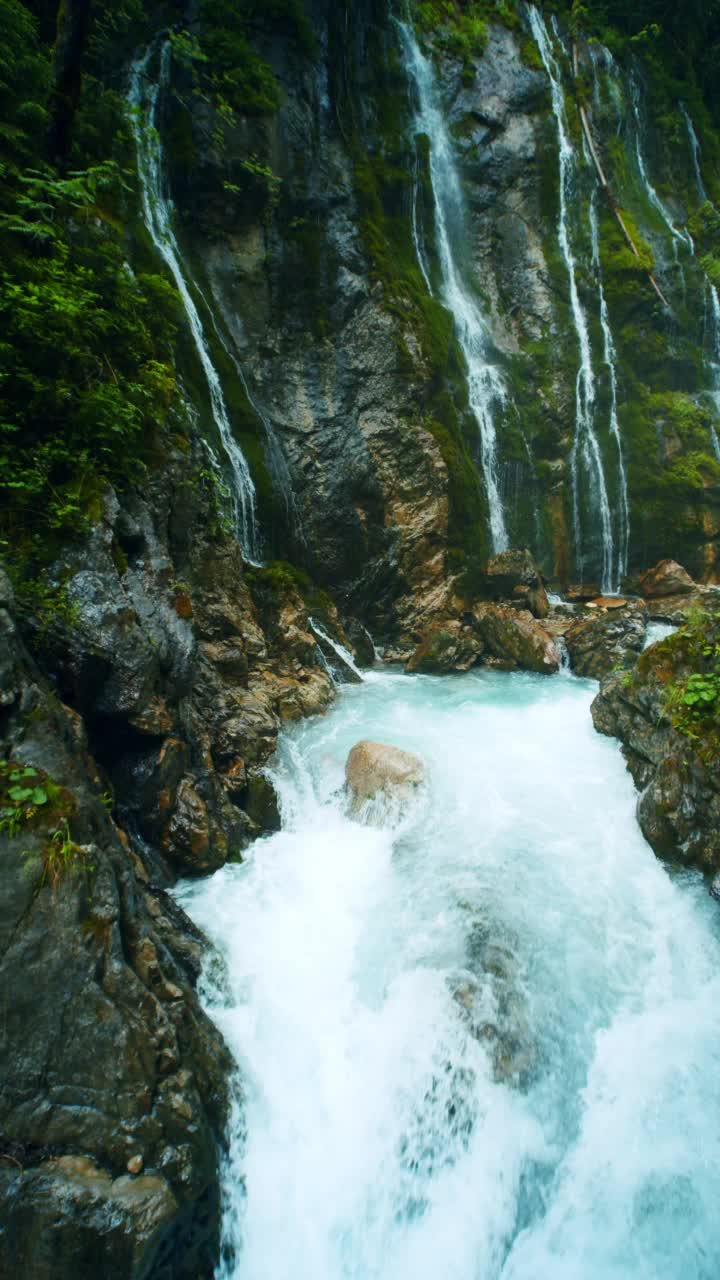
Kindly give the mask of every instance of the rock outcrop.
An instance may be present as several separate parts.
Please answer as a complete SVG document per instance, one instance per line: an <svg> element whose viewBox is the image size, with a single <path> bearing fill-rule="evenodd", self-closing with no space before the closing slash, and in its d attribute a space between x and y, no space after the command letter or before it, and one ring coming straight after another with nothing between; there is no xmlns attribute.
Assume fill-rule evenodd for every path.
<svg viewBox="0 0 720 1280"><path fill-rule="evenodd" d="M598 612L589 617L583 617L565 630L564 637L572 670L579 676L600 679L616 669L625 669L634 662L642 651L647 627L647 612L641 607L626 607L608 612Z"/></svg>
<svg viewBox="0 0 720 1280"><path fill-rule="evenodd" d="M551 610L540 572L530 551L526 549L511 549L492 557L474 582L478 595L482 598L495 601L502 600L517 603L520 607L527 608L536 618L545 619Z"/></svg>
<svg viewBox="0 0 720 1280"><path fill-rule="evenodd" d="M8 581L0 574L0 722L1 896L2 1082L0 1102L0 1272L48 1280L67 1274L138 1280L161 1273L182 1280L211 1280L217 1259L219 1224L218 1164L226 1120L232 1063L217 1031L202 1011L195 990L205 946L202 936L155 880L156 863L147 862L108 811L102 779L77 712L63 704L32 662L17 633Z"/></svg>
<svg viewBox="0 0 720 1280"><path fill-rule="evenodd" d="M720 738L715 697L716 685L712 670L714 647L719 637L717 619L709 618L647 648L631 672L613 674L604 681L592 707L594 725L601 732L618 738L639 791L638 818L644 834L658 855L716 872L720 867L720 778L717 765L720 754ZM703 691L709 691L710 702L701 692L696 702L685 703L685 695L693 689L692 681L700 681Z"/></svg>
<svg viewBox="0 0 720 1280"><path fill-rule="evenodd" d="M442 623L430 629L413 653L406 665L406 672L411 673L441 674L453 671L466 671L476 664L482 657L485 649L484 643L477 630L459 620L451 620L446 623Z"/></svg>
<svg viewBox="0 0 720 1280"><path fill-rule="evenodd" d="M474 607L473 615L476 625L489 653L499 659L512 662L517 668L543 674L554 674L560 668L560 653L554 640L539 622L526 610L519 611L507 605L481 604Z"/></svg>
<svg viewBox="0 0 720 1280"><path fill-rule="evenodd" d="M666 559L661 561L643 574L640 580L640 589L645 599L654 599L672 596L681 596L690 594L695 589L695 584L689 573L679 564L675 560Z"/></svg>

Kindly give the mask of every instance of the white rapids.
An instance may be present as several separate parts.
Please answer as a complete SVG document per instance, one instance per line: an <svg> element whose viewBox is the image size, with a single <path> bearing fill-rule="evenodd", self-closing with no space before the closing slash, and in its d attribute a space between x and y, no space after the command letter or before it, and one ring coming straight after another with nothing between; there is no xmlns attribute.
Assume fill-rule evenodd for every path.
<svg viewBox="0 0 720 1280"><path fill-rule="evenodd" d="M635 822L635 793L617 744L594 733L588 709L597 686L577 679L483 672L443 678L369 672L363 684L344 688L330 713L285 731L272 773L282 799L283 831L256 843L245 862L178 889L181 902L218 947L227 977L205 979L208 1005L239 1063L242 1097L233 1120L225 1179L225 1249L218 1280L651 1280L716 1280L720 1270L720 1114L715 1100L720 1069L720 944L718 911L698 875L672 873L652 855ZM416 809L392 830L364 826L348 818L342 794L343 766L350 747L366 737L421 754L429 769L429 784ZM474 982L489 1027L520 1011L531 1066L526 1079L504 1081L492 1072L490 1038L474 1036L457 988ZM497 957L510 975L510 991L492 984Z"/></svg>

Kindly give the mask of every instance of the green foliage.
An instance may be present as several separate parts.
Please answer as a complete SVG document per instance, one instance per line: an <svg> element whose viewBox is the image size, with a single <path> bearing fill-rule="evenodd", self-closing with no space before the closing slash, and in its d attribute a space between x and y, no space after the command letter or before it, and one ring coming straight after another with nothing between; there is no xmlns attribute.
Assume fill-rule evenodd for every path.
<svg viewBox="0 0 720 1280"><path fill-rule="evenodd" d="M45 847L43 857L43 879L55 891L61 881L80 873L88 874L95 868L88 862L88 849L73 840L70 833L69 823L65 821L51 836Z"/></svg>
<svg viewBox="0 0 720 1280"><path fill-rule="evenodd" d="M720 612L696 610L689 619L686 626L654 648L658 653L642 655L641 663L652 663L666 686L666 708L676 729L691 741L705 765L715 766L720 756Z"/></svg>
<svg viewBox="0 0 720 1280"><path fill-rule="evenodd" d="M472 67L472 59L481 55L487 40L487 10L494 7L486 4L469 2L457 3L452 0L419 0L414 7L414 17L417 28L422 35L432 37L434 46L462 59L470 72Z"/></svg>
<svg viewBox="0 0 720 1280"><path fill-rule="evenodd" d="M6 760L0 760L0 835L5 834L12 838L33 821L39 810L48 804L49 797L49 783L44 785L40 775L36 769Z"/></svg>
<svg viewBox="0 0 720 1280"><path fill-rule="evenodd" d="M80 870L92 870L87 861L87 850L75 842L70 835L69 821L74 808L74 801L71 794L52 779L45 771L12 760L2 759L0 763L0 835L10 839L35 833L42 838L42 879L56 889L61 879Z"/></svg>

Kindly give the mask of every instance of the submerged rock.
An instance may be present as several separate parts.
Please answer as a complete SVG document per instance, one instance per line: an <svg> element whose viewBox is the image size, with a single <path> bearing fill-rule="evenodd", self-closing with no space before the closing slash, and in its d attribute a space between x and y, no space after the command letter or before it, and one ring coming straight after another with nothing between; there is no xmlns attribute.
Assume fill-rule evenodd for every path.
<svg viewBox="0 0 720 1280"><path fill-rule="evenodd" d="M685 595L693 591L695 584L689 573L679 564L675 560L666 559L659 562L642 576L640 580L640 589L644 597L649 599Z"/></svg>
<svg viewBox="0 0 720 1280"><path fill-rule="evenodd" d="M591 617L579 620L566 630L564 636L572 670L579 676L600 679L615 669L630 666L642 651L647 628L646 610L635 607L609 613L598 613Z"/></svg>
<svg viewBox="0 0 720 1280"><path fill-rule="evenodd" d="M400 812L412 798L425 779L426 773L424 762L418 756L390 745L367 741L361 741L352 748L347 759L345 771L346 787L350 802L351 812L356 815L362 813L366 806L377 806L377 816L382 817L384 810Z"/></svg>

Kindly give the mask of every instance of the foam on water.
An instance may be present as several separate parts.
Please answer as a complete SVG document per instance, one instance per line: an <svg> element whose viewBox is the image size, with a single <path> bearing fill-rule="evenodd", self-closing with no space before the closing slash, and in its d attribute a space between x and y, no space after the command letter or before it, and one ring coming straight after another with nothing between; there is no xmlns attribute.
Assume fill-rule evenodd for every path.
<svg viewBox="0 0 720 1280"><path fill-rule="evenodd" d="M210 1008L238 1059L244 1096L234 1116L225 1182L225 1280L558 1280L715 1280L720 1269L720 1116L714 1100L720 1065L720 946L717 909L694 874L672 877L647 846L635 822L635 794L616 743L595 734L588 711L596 686L583 680L483 672L441 679L373 671L362 685L345 687L330 713L284 733L273 774L282 799L283 832L255 844L245 864L179 889L184 905L217 944L227 967L226 987ZM418 752L428 765L428 783L415 808L392 830L350 820L342 794L344 762L351 745L366 737ZM503 1021L488 968L477 959L489 946L508 961L512 990L507 1005L521 1009L532 1066L523 1088L494 1078L488 1039L476 1039L453 992L463 974L476 981L490 1024Z"/></svg>

